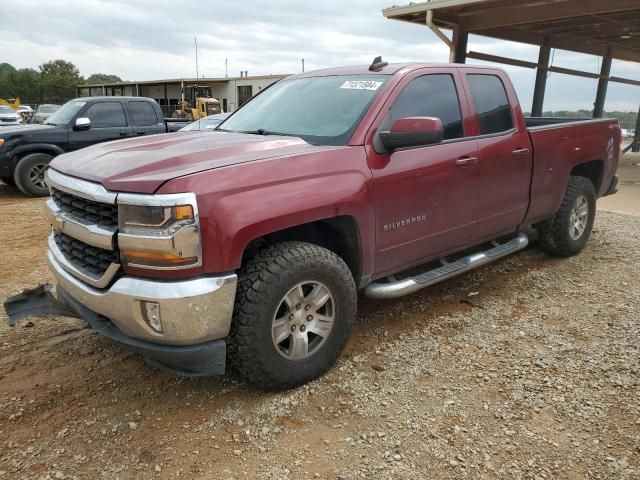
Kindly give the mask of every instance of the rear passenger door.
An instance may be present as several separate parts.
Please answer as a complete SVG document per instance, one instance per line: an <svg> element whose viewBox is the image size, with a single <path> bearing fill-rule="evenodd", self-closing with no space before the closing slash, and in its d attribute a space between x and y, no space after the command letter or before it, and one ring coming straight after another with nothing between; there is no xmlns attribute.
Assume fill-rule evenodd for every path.
<svg viewBox="0 0 640 480"><path fill-rule="evenodd" d="M475 70L464 74L470 106L473 112L474 127L479 149L479 171L480 179L478 201L478 236L487 239L513 232L524 219L529 203L529 193L532 168L532 154L529 136L515 92L506 74L493 70Z"/></svg>
<svg viewBox="0 0 640 480"><path fill-rule="evenodd" d="M74 129L72 125L69 135L69 144L71 150L75 150L98 143L130 137L132 133L132 129L127 120L122 103L118 101L110 101L106 100L91 104L85 108L84 112L79 113L77 118L87 117L91 122L90 129L78 131Z"/></svg>
<svg viewBox="0 0 640 480"><path fill-rule="evenodd" d="M133 129L134 135L138 136L152 134L165 133L166 131L163 118L158 118L157 113L157 109L148 101L133 100L128 102L133 123Z"/></svg>

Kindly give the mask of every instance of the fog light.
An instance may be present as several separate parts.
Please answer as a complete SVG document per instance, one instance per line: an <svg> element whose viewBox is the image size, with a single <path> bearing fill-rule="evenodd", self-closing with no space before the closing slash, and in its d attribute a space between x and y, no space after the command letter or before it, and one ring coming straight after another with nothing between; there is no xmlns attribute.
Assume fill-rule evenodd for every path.
<svg viewBox="0 0 640 480"><path fill-rule="evenodd" d="M158 303L154 302L143 301L141 302L142 312L145 320L149 325L152 329L159 333L162 333L162 326L160 314L160 307Z"/></svg>

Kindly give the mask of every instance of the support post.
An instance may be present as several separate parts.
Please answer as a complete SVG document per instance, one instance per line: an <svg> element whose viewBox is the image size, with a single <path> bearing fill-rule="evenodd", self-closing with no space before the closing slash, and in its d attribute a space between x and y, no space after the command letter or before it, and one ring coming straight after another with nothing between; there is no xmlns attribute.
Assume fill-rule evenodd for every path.
<svg viewBox="0 0 640 480"><path fill-rule="evenodd" d="M639 110L638 115L636 123L634 139L634 143L631 151L636 153L640 152L640 108Z"/></svg>
<svg viewBox="0 0 640 480"><path fill-rule="evenodd" d="M534 117L542 117L543 113L543 109L549 65L550 55L551 48L547 45L542 45L539 50L539 55L534 92L531 115Z"/></svg>
<svg viewBox="0 0 640 480"><path fill-rule="evenodd" d="M610 49L606 56L603 58L597 91L596 98L594 105L593 118L600 118L603 116L606 97L612 62L611 50Z"/></svg>
<svg viewBox="0 0 640 480"><path fill-rule="evenodd" d="M464 31L459 27L454 30L453 37L453 46L452 50L453 56L453 62L456 63L462 64L466 63L468 43L468 32Z"/></svg>

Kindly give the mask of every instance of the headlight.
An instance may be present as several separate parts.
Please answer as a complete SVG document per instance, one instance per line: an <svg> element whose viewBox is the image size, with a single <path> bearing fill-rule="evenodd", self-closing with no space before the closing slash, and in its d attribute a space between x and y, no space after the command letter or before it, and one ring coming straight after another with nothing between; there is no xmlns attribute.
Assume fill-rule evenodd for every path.
<svg viewBox="0 0 640 480"><path fill-rule="evenodd" d="M153 196L122 194L118 195L118 209L119 227L118 242L123 265L140 268L172 270L199 266L202 262L202 253L196 200L193 194L158 195Z"/></svg>

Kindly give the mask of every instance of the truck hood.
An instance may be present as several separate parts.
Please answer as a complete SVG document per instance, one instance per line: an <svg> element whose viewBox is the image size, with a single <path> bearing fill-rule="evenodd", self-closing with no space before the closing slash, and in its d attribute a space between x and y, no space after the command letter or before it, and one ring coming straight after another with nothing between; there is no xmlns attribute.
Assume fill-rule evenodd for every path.
<svg viewBox="0 0 640 480"><path fill-rule="evenodd" d="M0 138L6 139L18 135L28 135L33 133L37 133L55 128L55 126L48 125L34 124L22 124L13 126L0 127Z"/></svg>
<svg viewBox="0 0 640 480"><path fill-rule="evenodd" d="M165 182L174 178L202 171L258 160L266 160L279 157L327 150L335 147L314 146L297 137L277 136L267 136L221 132L204 132L196 131L156 135L147 137L122 140L96 145L74 152L57 156L49 166L60 172L76 177L100 183L108 190L139 193L153 193Z"/></svg>

